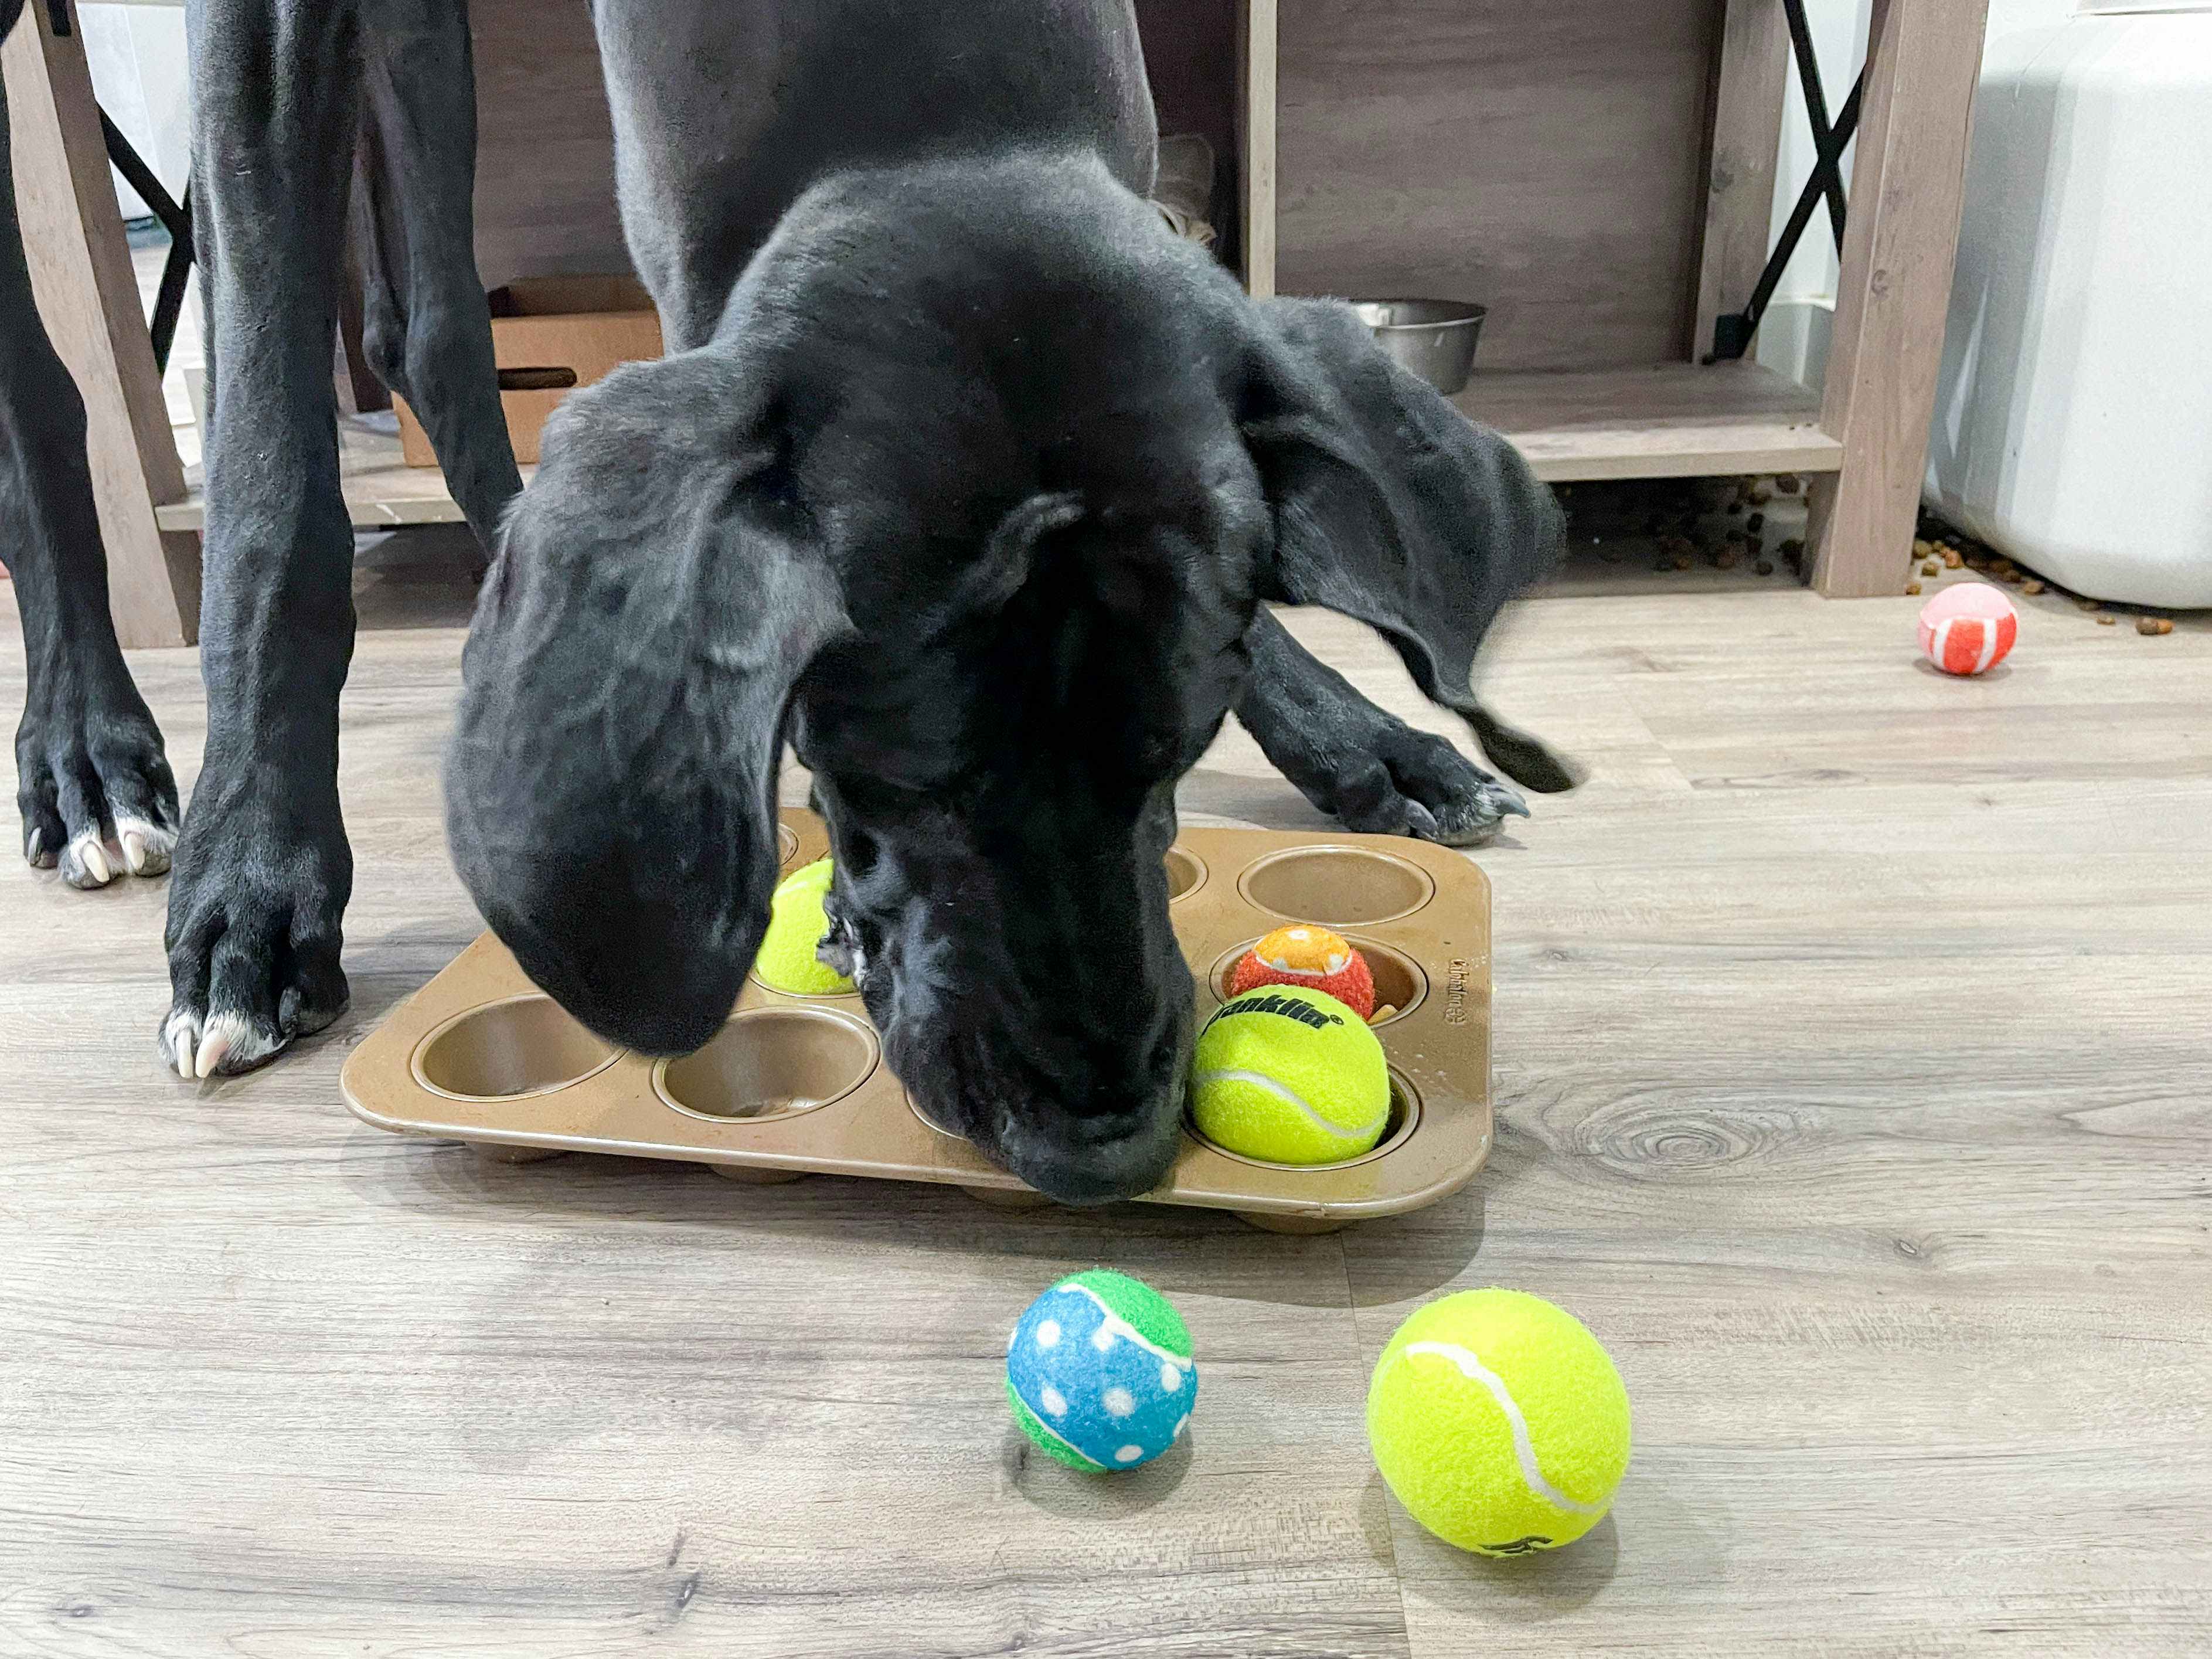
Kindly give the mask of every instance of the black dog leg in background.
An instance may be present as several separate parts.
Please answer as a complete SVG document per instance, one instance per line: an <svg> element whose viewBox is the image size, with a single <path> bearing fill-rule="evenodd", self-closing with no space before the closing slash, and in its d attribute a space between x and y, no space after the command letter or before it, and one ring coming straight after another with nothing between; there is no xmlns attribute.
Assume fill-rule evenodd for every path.
<svg viewBox="0 0 2212 1659"><path fill-rule="evenodd" d="M197 90L193 108L195 207L212 375L208 407L202 662L210 716L204 759L177 851L166 934L174 1003L159 1033L162 1054L185 1077L242 1070L335 1018L347 1003L339 927L353 874L337 790L338 701L353 646L352 532L340 486L331 354L348 185L357 127L359 52L356 8L343 0L203 0L187 13Z"/></svg>
<svg viewBox="0 0 2212 1659"><path fill-rule="evenodd" d="M26 647L28 694L15 744L25 855L35 867L58 866L71 886L97 888L126 870L152 876L167 868L177 831L177 794L161 734L124 661L109 611L108 575L87 459L85 410L76 384L54 350L35 306L15 205L5 90L0 87L0 558L12 574ZM0 40L21 13L21 0L0 0Z"/></svg>
<svg viewBox="0 0 2212 1659"><path fill-rule="evenodd" d="M1308 653L1264 606L1247 636L1253 671L1234 711L1272 763L1319 810L1334 814L1354 832L1411 836L1456 847L1480 843L1494 836L1506 815L1528 816L1528 808L1513 789L1468 760L1446 738L1413 728L1367 701L1343 677Z"/></svg>
<svg viewBox="0 0 2212 1659"><path fill-rule="evenodd" d="M354 204L365 251L364 349L376 374L410 404L428 432L450 489L489 559L501 512L521 486L500 403L489 321L474 252L473 188L477 147L477 115L467 11L453 0L387 0L362 21L363 111Z"/></svg>

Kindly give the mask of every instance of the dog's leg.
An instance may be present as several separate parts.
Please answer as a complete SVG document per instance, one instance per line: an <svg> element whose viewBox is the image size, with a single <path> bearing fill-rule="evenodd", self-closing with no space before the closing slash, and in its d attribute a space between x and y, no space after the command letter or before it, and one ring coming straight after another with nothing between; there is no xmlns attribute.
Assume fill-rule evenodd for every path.
<svg viewBox="0 0 2212 1659"><path fill-rule="evenodd" d="M1353 832L1407 835L1456 847L1480 843L1493 836L1507 815L1528 816L1527 805L1512 788L1463 757L1447 739L1415 729L1371 704L1340 675L1308 653L1264 606L1247 637L1253 670L1235 712L1274 765L1316 807L1335 815Z"/></svg>
<svg viewBox="0 0 2212 1659"><path fill-rule="evenodd" d="M15 744L25 857L37 868L59 866L64 879L76 888L99 888L123 872L154 875L168 868L178 823L177 793L160 732L125 665L110 617L107 572L86 454L86 414L77 387L53 349L34 304L14 195L6 94L0 87L0 558L13 577L26 651L28 694ZM0 0L0 40L15 20L16 0Z"/></svg>
<svg viewBox="0 0 2212 1659"><path fill-rule="evenodd" d="M339 927L353 873L337 791L337 705L353 644L352 533L340 488L331 355L347 190L356 134L359 58L356 9L344 0L200 0L187 13L197 87L193 113L195 208L213 375L208 412L202 662L210 710L204 761L177 851L166 934L174 1003L158 1035L163 1055L187 1078L244 1070L335 1018L347 1001Z"/></svg>
<svg viewBox="0 0 2212 1659"><path fill-rule="evenodd" d="M364 105L354 204L365 252L364 349L375 373L410 404L427 430L449 486L489 559L501 514L521 486L500 403L488 313L474 256L473 181L477 148L476 102L466 7L448 0L388 0L365 21L362 43Z"/></svg>

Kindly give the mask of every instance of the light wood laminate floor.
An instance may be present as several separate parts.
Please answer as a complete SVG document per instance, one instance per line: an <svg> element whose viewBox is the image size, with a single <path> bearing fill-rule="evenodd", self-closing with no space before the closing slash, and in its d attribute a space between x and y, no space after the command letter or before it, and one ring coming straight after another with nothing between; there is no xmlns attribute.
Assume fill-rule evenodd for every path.
<svg viewBox="0 0 2212 1659"><path fill-rule="evenodd" d="M331 1033L258 1075L196 1090L160 1072L151 1035L167 1001L159 883L77 895L9 856L0 879L0 1656L556 1659L611 1654L1210 1656L2204 1654L2212 1630L2212 628L2145 639L2044 595L2004 672L1959 684L1915 665L1911 600L1828 603L1771 579L1581 575L1514 617L1487 675L1500 710L1577 754L1592 779L1477 857L1495 884L1497 1154L1469 1191L1418 1217L1312 1240L1261 1235L1224 1216L1134 1206L1001 1217L952 1190L824 1181L746 1189L688 1169L585 1158L511 1169L357 1125L336 1085L346 1050L477 931L443 850L434 781L468 601L423 532L373 554L361 577L365 628L345 702L344 790L359 873L347 939L355 1006ZM1570 1551L1499 1565L1427 1540L1389 1499L1366 1457L1359 1414L1367 1371L1397 1319L1431 1295L1496 1281L1562 1301L1611 1346L1635 1401L1636 1455L1613 1517ZM1093 1482L1021 1453L998 1387L1010 1320L1055 1274L1102 1261L1149 1277L1178 1301L1198 1337L1206 1391L1188 1446L1141 1473ZM1232 729L1182 790L1191 819L1299 829L1320 821ZM191 653L133 659L189 786L205 728ZM1353 625L1313 617L1298 631L1379 699L1415 710L1403 672ZM21 705L23 657L3 617L0 709Z"/></svg>

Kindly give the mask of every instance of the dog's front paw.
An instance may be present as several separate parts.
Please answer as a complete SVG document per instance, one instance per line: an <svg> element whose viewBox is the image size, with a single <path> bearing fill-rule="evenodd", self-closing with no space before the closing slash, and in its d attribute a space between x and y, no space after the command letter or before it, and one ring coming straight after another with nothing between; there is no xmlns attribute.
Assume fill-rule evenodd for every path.
<svg viewBox="0 0 2212 1659"><path fill-rule="evenodd" d="M1400 725L1379 733L1370 750L1340 756L1324 805L1355 832L1405 836L1455 847L1480 845L1495 837L1507 816L1528 817L1528 805L1514 789L1473 763L1443 738Z"/></svg>
<svg viewBox="0 0 2212 1659"><path fill-rule="evenodd" d="M35 869L56 868L68 885L84 890L101 888L125 873L151 877L167 872L177 838L178 793L159 729L134 687L86 688L35 674L15 744L24 857Z"/></svg>
<svg viewBox="0 0 2212 1659"><path fill-rule="evenodd" d="M309 828L216 799L210 800L204 778L178 849L167 938L173 1000L156 1037L164 1062L187 1080L243 1073L265 1062L295 1040L329 1025L347 1006L349 989L340 962L343 912L351 885L351 857L333 802L326 819Z"/></svg>

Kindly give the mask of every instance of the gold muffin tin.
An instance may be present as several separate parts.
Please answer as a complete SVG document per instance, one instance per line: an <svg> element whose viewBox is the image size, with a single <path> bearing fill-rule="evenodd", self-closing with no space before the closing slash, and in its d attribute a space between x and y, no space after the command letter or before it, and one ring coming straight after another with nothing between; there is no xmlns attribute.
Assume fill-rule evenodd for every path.
<svg viewBox="0 0 2212 1659"><path fill-rule="evenodd" d="M951 1183L999 1207L1022 1208L1049 1201L923 1117L889 1069L859 996L788 997L750 979L721 1033L690 1056L660 1060L617 1050L582 1028L532 985L504 946L487 933L394 1013L349 1057L341 1084L353 1113L381 1129L468 1142L485 1157L514 1163L580 1151L706 1164L732 1180L771 1183L815 1173ZM1234 963L1264 934L1287 921L1321 922L1352 939L1370 963L1379 1006L1396 1010L1375 1025L1390 1065L1392 1114L1380 1144L1359 1158L1319 1167L1249 1159L1212 1145L1187 1125L1182 1151L1165 1181L1140 1200L1227 1209L1260 1227L1316 1233L1435 1203L1466 1184L1490 1152L1490 906L1487 878L1464 856L1426 843L1373 836L1316 839L1278 832L1191 829L1168 853L1172 919L1199 988L1200 1020L1220 1004ZM827 854L825 829L811 812L783 814L781 861L789 869Z"/></svg>

